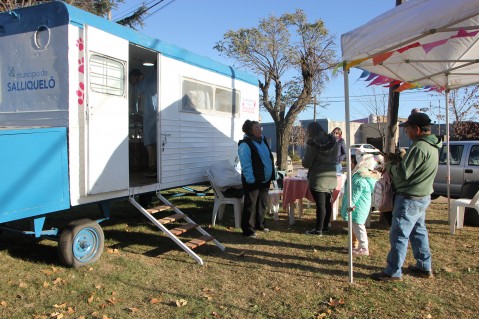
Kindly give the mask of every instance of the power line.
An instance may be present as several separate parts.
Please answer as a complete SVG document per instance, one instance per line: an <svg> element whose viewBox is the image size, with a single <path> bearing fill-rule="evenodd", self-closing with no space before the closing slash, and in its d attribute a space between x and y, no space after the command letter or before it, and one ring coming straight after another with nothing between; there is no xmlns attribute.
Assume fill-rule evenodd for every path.
<svg viewBox="0 0 479 319"><path fill-rule="evenodd" d="M168 6L177 0L171 0L170 2L166 4L149 14L150 15L145 16L143 20L145 20L150 17L157 12L162 9ZM164 0L159 1L161 2Z"/></svg>
<svg viewBox="0 0 479 319"><path fill-rule="evenodd" d="M148 5L157 0L152 0L146 3L146 4L142 2L142 3L134 5L122 11L115 14L114 18L112 18L113 21L117 21L129 16L130 16L140 8L144 5Z"/></svg>

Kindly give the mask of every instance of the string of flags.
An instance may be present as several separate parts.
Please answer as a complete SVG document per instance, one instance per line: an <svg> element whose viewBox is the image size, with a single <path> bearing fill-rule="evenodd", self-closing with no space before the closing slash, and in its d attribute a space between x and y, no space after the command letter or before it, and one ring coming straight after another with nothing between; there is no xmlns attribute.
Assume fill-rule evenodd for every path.
<svg viewBox="0 0 479 319"><path fill-rule="evenodd" d="M377 65L382 63L392 56L395 53L403 53L411 49L421 47L424 51L427 54L437 47L445 44L452 39L476 36L479 32L479 30L469 32L461 27L456 34L448 38L424 44L417 42L408 45L393 51L382 53L369 57L349 61L345 61L338 64L333 71L333 74L337 72L341 67L346 71L353 67L359 65L364 61L372 59L373 65ZM423 86L418 83L413 83L402 81L372 73L365 70L364 69L359 79L363 79L366 81L371 81L368 86L375 85L382 85L385 87L400 86L394 91L399 92L411 89L423 89L429 91L443 92L446 89L442 87L428 86Z"/></svg>

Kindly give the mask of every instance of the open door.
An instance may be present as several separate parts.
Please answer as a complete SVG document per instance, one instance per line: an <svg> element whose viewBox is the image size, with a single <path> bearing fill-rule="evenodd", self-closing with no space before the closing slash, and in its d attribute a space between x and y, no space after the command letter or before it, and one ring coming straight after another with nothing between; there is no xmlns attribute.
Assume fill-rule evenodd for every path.
<svg viewBox="0 0 479 319"><path fill-rule="evenodd" d="M87 146L87 178L88 194L96 194L127 189L129 185L128 160L128 87L127 79L128 41L117 37L90 26L86 26L87 72L88 111Z"/></svg>

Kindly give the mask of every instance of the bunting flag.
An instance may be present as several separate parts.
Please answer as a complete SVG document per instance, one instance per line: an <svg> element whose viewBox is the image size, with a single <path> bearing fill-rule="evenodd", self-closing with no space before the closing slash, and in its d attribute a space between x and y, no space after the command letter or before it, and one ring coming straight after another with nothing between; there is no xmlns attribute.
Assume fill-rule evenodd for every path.
<svg viewBox="0 0 479 319"><path fill-rule="evenodd" d="M368 86L368 87L372 85L380 85L388 83L392 81L393 81L393 79L383 76L377 76Z"/></svg>
<svg viewBox="0 0 479 319"><path fill-rule="evenodd" d="M373 65L377 65L388 59L394 52L385 52L387 53L378 54L380 55L373 56Z"/></svg>
<svg viewBox="0 0 479 319"><path fill-rule="evenodd" d="M345 61L345 65L346 71L353 67L367 60L372 59L374 65L380 64L385 61L389 58L396 52L403 53L411 49L421 47L424 51L427 54L436 47L442 45L446 43L451 39L468 37L474 37L479 34L479 30L468 32L463 28L460 28L456 34L446 39L436 41L428 43L422 44L418 42L413 43L406 46L398 49L394 51L386 52L371 56L371 57L354 60L349 62Z"/></svg>
<svg viewBox="0 0 479 319"><path fill-rule="evenodd" d="M371 72L365 80L366 81L370 81L377 77L379 75L372 73Z"/></svg>
<svg viewBox="0 0 479 319"><path fill-rule="evenodd" d="M339 63L335 66L333 70L332 75L336 75L340 67L343 67L345 64L345 62L340 62L342 63Z"/></svg>
<svg viewBox="0 0 479 319"><path fill-rule="evenodd" d="M369 71L363 70L363 71L360 77L358 78L360 79L366 77L368 77L370 73Z"/></svg>

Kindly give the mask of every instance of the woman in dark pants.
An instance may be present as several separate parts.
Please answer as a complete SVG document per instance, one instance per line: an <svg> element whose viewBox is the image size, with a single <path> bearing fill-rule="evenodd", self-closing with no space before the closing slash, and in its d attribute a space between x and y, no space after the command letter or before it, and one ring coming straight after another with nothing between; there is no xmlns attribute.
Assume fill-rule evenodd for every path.
<svg viewBox="0 0 479 319"><path fill-rule="evenodd" d="M316 235L322 235L325 230L327 232L331 214L331 194L337 185L336 166L338 151L338 145L335 137L331 134L327 134L317 122L313 122L308 125L307 132L307 136L308 140L306 150L302 162L303 167L308 168L308 181L311 192L316 203L316 224L315 228L307 232L307 234Z"/></svg>
<svg viewBox="0 0 479 319"><path fill-rule="evenodd" d="M241 164L242 174L242 181L244 193L244 201L241 224L243 235L250 237L256 237L256 230L269 231L264 222L265 213L267 205L270 182L275 179L275 173L273 163L273 157L265 138L263 137L260 124L256 121L245 120L242 129L245 134L244 139L239 141L238 146L238 154Z"/></svg>

